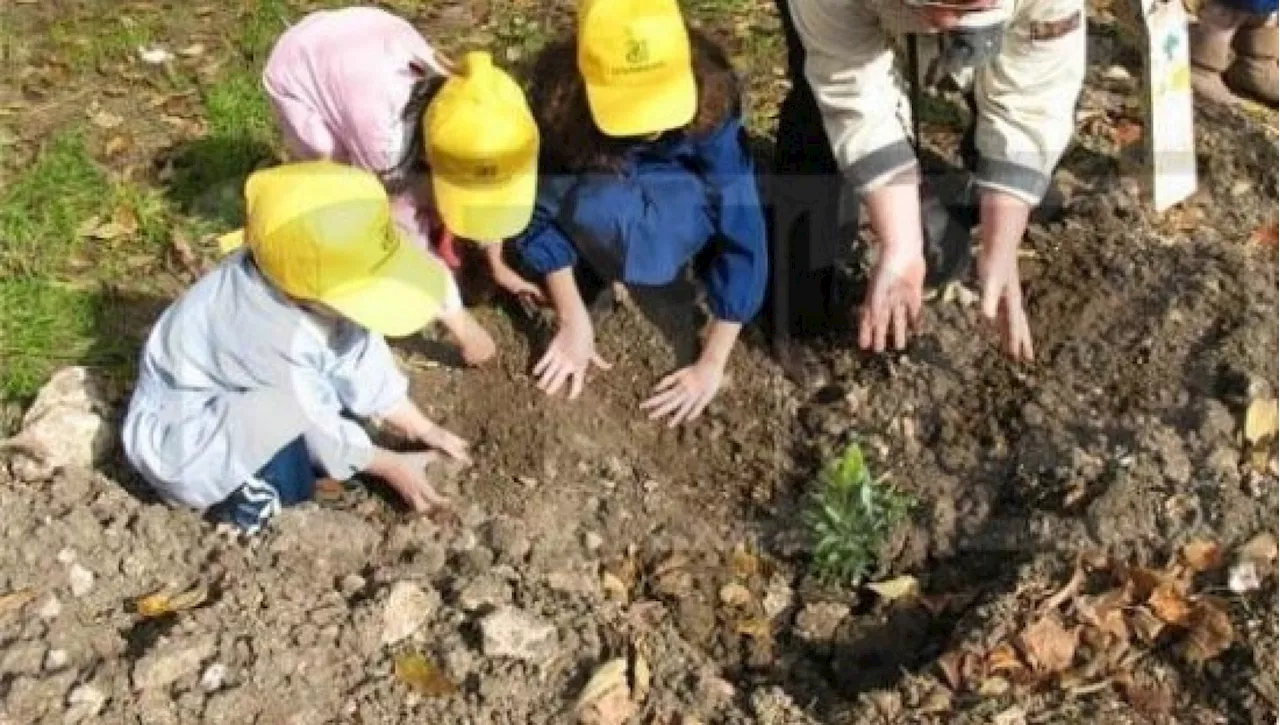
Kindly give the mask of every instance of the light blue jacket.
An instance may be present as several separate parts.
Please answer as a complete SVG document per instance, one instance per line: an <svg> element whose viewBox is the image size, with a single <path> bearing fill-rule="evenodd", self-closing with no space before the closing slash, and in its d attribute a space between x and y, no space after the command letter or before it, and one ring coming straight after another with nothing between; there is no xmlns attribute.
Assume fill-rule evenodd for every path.
<svg viewBox="0 0 1280 725"><path fill-rule="evenodd" d="M348 416L369 417L383 413L407 397L407 384L383 338L349 322L324 322L283 297L262 275L246 251L232 255L192 287L164 313L152 331L143 352L139 377L121 433L128 459L165 499L201 509L225 499L292 441L303 436L315 464L333 478L345 479L368 467L374 448L363 427Z"/></svg>

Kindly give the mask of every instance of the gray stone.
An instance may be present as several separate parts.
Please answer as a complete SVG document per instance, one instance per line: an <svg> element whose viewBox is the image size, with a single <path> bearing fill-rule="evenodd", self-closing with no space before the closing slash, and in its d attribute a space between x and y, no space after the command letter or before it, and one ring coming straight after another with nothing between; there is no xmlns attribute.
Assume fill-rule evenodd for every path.
<svg viewBox="0 0 1280 725"><path fill-rule="evenodd" d="M70 566L68 572L68 580L71 592L75 597L80 598L86 596L94 589L95 579L93 572L78 563L73 562Z"/></svg>
<svg viewBox="0 0 1280 725"><path fill-rule="evenodd" d="M63 669L68 665L70 658L66 650L60 649L51 649L46 654L44 660L44 669L51 671L57 671Z"/></svg>
<svg viewBox="0 0 1280 725"><path fill-rule="evenodd" d="M186 677L195 675L200 669L203 662L211 657L215 651L215 640L210 637L191 643L172 644L155 648L136 663L132 671L132 679L135 690L150 690L162 688Z"/></svg>
<svg viewBox="0 0 1280 725"><path fill-rule="evenodd" d="M831 640L837 628L850 612L850 606L837 602L813 602L805 605L796 617L795 626L796 633L803 639L810 642L826 642Z"/></svg>
<svg viewBox="0 0 1280 725"><path fill-rule="evenodd" d="M493 575L484 575L469 582L458 591L456 605L468 614L492 609L509 604L512 598L512 586L505 581Z"/></svg>
<svg viewBox="0 0 1280 725"><path fill-rule="evenodd" d="M90 684L83 684L72 689L68 695L67 702L68 708L64 715L64 722L71 724L83 722L96 717L106 703L106 695L96 687Z"/></svg>
<svg viewBox="0 0 1280 725"><path fill-rule="evenodd" d="M411 636L434 612L439 604L439 595L433 590L429 593L413 583L401 581L393 585L383 612L383 625L380 643L385 646L399 642Z"/></svg>
<svg viewBox="0 0 1280 725"><path fill-rule="evenodd" d="M507 658L533 662L546 659L554 648L557 636L554 626L527 612L511 607L503 607L485 617L481 622L484 655L493 658Z"/></svg>
<svg viewBox="0 0 1280 725"><path fill-rule="evenodd" d="M221 663L215 663L206 668L200 679L200 685L203 690L208 693L212 693L221 689L225 683L227 674L227 666Z"/></svg>

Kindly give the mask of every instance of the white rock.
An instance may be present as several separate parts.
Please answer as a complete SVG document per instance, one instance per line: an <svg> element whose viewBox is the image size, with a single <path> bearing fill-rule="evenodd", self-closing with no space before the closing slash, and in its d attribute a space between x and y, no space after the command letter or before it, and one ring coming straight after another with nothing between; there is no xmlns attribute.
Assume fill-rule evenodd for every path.
<svg viewBox="0 0 1280 725"><path fill-rule="evenodd" d="M141 46L137 48L140 59L145 63L152 65L162 65L174 59L174 54L161 46L157 46L149 48Z"/></svg>
<svg viewBox="0 0 1280 725"><path fill-rule="evenodd" d="M132 672L133 685L136 690L159 689L198 672L203 662L211 657L215 651L215 643L211 637L186 646L171 645L154 649L139 660L134 666Z"/></svg>
<svg viewBox="0 0 1280 725"><path fill-rule="evenodd" d="M512 587L506 582L496 576L484 575L468 583L457 594L457 606L465 612L472 613L505 605L510 603L512 596Z"/></svg>
<svg viewBox="0 0 1280 725"><path fill-rule="evenodd" d="M593 531L587 531L583 537L583 543L586 550L591 553L595 553L603 547L604 541L603 537L599 534Z"/></svg>
<svg viewBox="0 0 1280 725"><path fill-rule="evenodd" d="M97 716L106 702L106 696L102 691L90 684L85 684L76 687L70 691L67 701L68 708L64 716L64 723L80 723Z"/></svg>
<svg viewBox="0 0 1280 725"><path fill-rule="evenodd" d="M51 594L40 607L37 611L38 616L43 619L48 620L57 618L62 613L62 606L59 599Z"/></svg>
<svg viewBox="0 0 1280 725"><path fill-rule="evenodd" d="M810 642L818 642L830 640L841 622L848 616L851 608L847 605L835 602L813 602L805 605L796 617L795 628L796 633L803 639Z"/></svg>
<svg viewBox="0 0 1280 725"><path fill-rule="evenodd" d="M775 574L768 583L762 602L763 609L766 617L771 620L776 618L790 607L793 600L794 594L786 579L780 575Z"/></svg>
<svg viewBox="0 0 1280 725"><path fill-rule="evenodd" d="M47 652L44 662L44 668L49 671L55 671L63 669L69 662L69 655L65 650L59 649L52 649Z"/></svg>
<svg viewBox="0 0 1280 725"><path fill-rule="evenodd" d="M1230 567L1228 585L1231 591L1237 594L1242 594L1256 590L1261 587L1261 578L1255 561L1250 559L1241 561Z"/></svg>
<svg viewBox="0 0 1280 725"><path fill-rule="evenodd" d="M101 412L107 408L98 382L83 366L59 369L38 393L35 401L24 415L20 432L0 445L12 453L12 471L18 479L35 481L46 480L63 468L89 468L106 455L115 439L113 427L106 422Z"/></svg>
<svg viewBox="0 0 1280 725"><path fill-rule="evenodd" d="M504 607L485 617L481 622L484 654L489 657L536 661L544 659L550 654L556 640L556 631L554 626L524 611L511 607Z"/></svg>
<svg viewBox="0 0 1280 725"><path fill-rule="evenodd" d="M63 565L68 565L76 560L76 552L71 547L65 547L56 554L56 560Z"/></svg>
<svg viewBox="0 0 1280 725"><path fill-rule="evenodd" d="M384 646L399 642L411 636L434 612L439 603L439 596L434 590L429 594L413 583L402 581L393 585L384 609L381 642Z"/></svg>
<svg viewBox="0 0 1280 725"><path fill-rule="evenodd" d="M214 663L207 667L201 676L200 681L201 688L207 693L211 693L221 689L226 679L227 671L226 665L219 663Z"/></svg>
<svg viewBox="0 0 1280 725"><path fill-rule="evenodd" d="M72 563L68 572L68 581L73 596L80 598L88 595L94 589L95 578L93 572L78 563Z"/></svg>

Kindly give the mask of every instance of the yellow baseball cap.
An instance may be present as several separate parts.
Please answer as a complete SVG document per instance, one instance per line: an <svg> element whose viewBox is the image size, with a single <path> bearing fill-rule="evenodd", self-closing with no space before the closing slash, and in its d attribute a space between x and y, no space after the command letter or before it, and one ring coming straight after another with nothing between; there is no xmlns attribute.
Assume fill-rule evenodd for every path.
<svg viewBox="0 0 1280 725"><path fill-rule="evenodd" d="M439 314L446 294L449 273L441 263L406 241L392 220L388 197L380 181L367 171L326 161L280 165L252 174L246 183L247 227L220 239L224 253L246 244L261 272L285 294L300 300L322 303L367 329L391 337L405 336L422 328Z"/></svg>
<svg viewBox="0 0 1280 725"><path fill-rule="evenodd" d="M691 122L696 112L697 96L689 35L676 0L582 0L578 13L578 65L585 82L589 105L596 124L606 135L622 137L649 135L681 127Z"/></svg>
<svg viewBox="0 0 1280 725"><path fill-rule="evenodd" d="M490 54L472 51L463 57L458 74L447 80L429 106L423 120L427 162L430 168L436 203L445 225L457 236L483 242L499 241L522 232L531 219L536 189L539 137L537 127L521 87L506 73L493 65Z"/></svg>

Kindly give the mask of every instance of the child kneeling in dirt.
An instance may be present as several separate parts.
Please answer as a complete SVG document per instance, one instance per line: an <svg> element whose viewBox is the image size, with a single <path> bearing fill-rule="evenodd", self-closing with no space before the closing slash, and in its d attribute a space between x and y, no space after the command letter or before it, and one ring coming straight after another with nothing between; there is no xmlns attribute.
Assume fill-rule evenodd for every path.
<svg viewBox="0 0 1280 725"><path fill-rule="evenodd" d="M244 244L166 310L149 336L122 435L129 462L169 501L206 510L252 534L282 507L312 499L318 470L343 481L363 471L384 479L414 510L423 511L446 503L427 480L425 467L438 453L396 453L377 447L350 415L378 419L411 440L466 462L467 443L427 419L407 396L408 385L382 336L405 336L422 328L439 312L446 294L448 270L408 242L392 221L388 197L375 175L325 161L287 165L257 172L246 182L247 225L230 239Z"/></svg>
<svg viewBox="0 0 1280 725"><path fill-rule="evenodd" d="M331 159L376 173L392 195L395 220L425 252L436 253L455 270L461 263L454 248L453 235L481 243L496 284L516 295L540 297L540 291L509 268L501 258L502 241L522 231L529 222L534 195L538 140L536 127L521 88L484 53L468 53L457 66L442 57L410 23L381 9L364 6L314 12L287 30L276 43L264 68L263 83L293 160ZM449 298L440 319L458 343L463 359L470 364L484 363L496 353L494 340L462 304L461 296L451 276ZM497 162L482 166L473 162L478 155Z"/></svg>
<svg viewBox="0 0 1280 725"><path fill-rule="evenodd" d="M676 0L587 0L580 8L577 40L546 49L535 69L531 100L544 142L542 165L533 222L515 244L523 264L545 279L560 328L534 370L540 388L551 395L567 385L570 399L579 395L588 366L608 367L595 352L594 333L576 278L654 287L672 284L691 262L702 269L713 323L698 361L663 378L642 405L652 419L667 418L671 426L697 418L719 390L727 361L742 326L757 314L764 296L767 268L765 227L751 157L744 141L738 83L723 52L709 38L687 31Z"/></svg>

